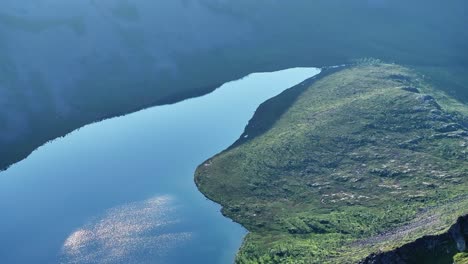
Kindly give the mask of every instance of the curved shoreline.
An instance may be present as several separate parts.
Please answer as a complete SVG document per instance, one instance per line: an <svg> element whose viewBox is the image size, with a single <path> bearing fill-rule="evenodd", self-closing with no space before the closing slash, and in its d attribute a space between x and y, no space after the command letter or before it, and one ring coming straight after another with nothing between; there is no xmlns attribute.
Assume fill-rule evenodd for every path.
<svg viewBox="0 0 468 264"><path fill-rule="evenodd" d="M434 187L444 183L432 178L421 165L421 161L437 164L435 168L450 171L442 175L457 175L448 177L463 177L462 156L448 168L439 164L439 159L448 159L430 145L444 142L432 142L444 137L454 145L454 153L461 151L454 142L456 135L466 135L464 125L454 126L458 133L441 134L437 137L431 135L438 132L448 132L437 128L451 122L463 122L463 117L451 111L464 110L440 94L426 95L420 93L432 94L433 89L414 72L407 68L390 64L363 64L343 71L318 84L298 101L289 90L261 105L239 139L227 149L215 155L197 167L195 182L200 191L208 198L222 205L222 214L245 226L249 233L238 256L238 263L248 263L261 260L280 261L284 257L306 261L343 261L347 256L358 262L376 249L377 245L358 247L344 242L372 235L376 232L389 232L410 223L408 219L417 220L424 216L416 208L425 208L436 216L441 215L438 223L451 226L453 218L465 212L466 202L448 199L450 192L457 196L463 187L445 182L445 189L434 193ZM377 173L380 162L373 159L356 161L345 153L360 146L364 157L368 150L372 154L376 149L383 148L375 155L385 155L390 163L401 163L397 159L399 154L415 158L415 179L406 173L400 177ZM424 158L410 148L375 138L372 133L380 135L385 132L397 140L410 139L413 134L394 129L415 120L422 122L410 127L426 136L428 141L417 145L428 150ZM402 188L398 185L386 185L378 181L390 181L395 177L408 189L404 196L413 201L407 207L391 207L401 201L385 204L387 190L377 191L382 188ZM430 230L412 230L409 238L392 240L378 245L387 250L403 245L433 231L438 231L440 227L431 226ZM360 214L378 217L383 213L380 208L386 208L395 212L394 216L389 215L370 228L362 227L363 234L355 234L351 227L355 225L359 228L369 218L359 219ZM340 179L339 175L351 173L347 170L361 170L359 174L370 181L347 181L351 177ZM323 207L314 203L316 196L333 197L328 193L333 191L336 195L343 194ZM376 106L390 101L396 104L387 106L394 119L379 123L386 112ZM411 188L427 192L428 203L421 202L411 194ZM277 105L289 108L289 103L282 104L281 98L296 103L286 115L284 111L270 112ZM330 150L346 161L342 165L338 162L327 166ZM440 119L430 119L425 114L430 111L443 115ZM354 222L348 226L339 224L341 220L337 215ZM336 242L341 245L339 251L342 255L334 254L337 248L326 248ZM362 133L377 142L375 146L362 139ZM350 122L348 110L355 114L356 122ZM349 148L343 145L341 138L349 138ZM322 124L331 135L316 129ZM300 129L299 135L290 131L291 126ZM322 150L320 143L325 145L322 156L315 152ZM320 164L324 164L324 172L320 175ZM336 107L329 111L326 102ZM351 201L349 208L345 208L348 197ZM354 254L345 255L344 247ZM369 131L360 125L369 123ZM340 190L343 185L348 186L351 190ZM287 156L277 155L278 151L284 151ZM294 193L294 186L298 186L299 193ZM338 172L326 170L335 167ZM426 181L438 181L435 185ZM344 126L348 121L354 125ZM342 103L333 101L342 98ZM336 185L327 183L336 180ZM458 210L449 210L454 205ZM335 124L337 131L329 124ZM376 112L366 112L367 108ZM304 164L304 160L314 162ZM384 203L376 207L374 203ZM370 200L351 200L361 198ZM365 208L369 204L373 209ZM365 145L358 145L363 140ZM288 205L295 209L288 210ZM365 189L375 185L371 190ZM332 202L338 203L335 208ZM372 200L366 195L373 196Z"/></svg>
<svg viewBox="0 0 468 264"><path fill-rule="evenodd" d="M43 258L34 262L55 262L53 253L65 245L65 254L73 254L65 259L71 261L89 258L95 250L99 258L115 258L111 252L124 252L127 258L156 254L162 254L158 259L168 258L167 263L185 263L189 260L205 263L223 263L233 261L246 230L219 214L219 205L205 199L193 183L193 171L202 160L223 149L236 139L260 103L318 72L317 68L296 68L277 72L252 74L240 80L227 83L209 95L171 105L156 107L121 117L109 119L83 128L40 148L26 159L0 173L0 209L6 214L0 221L0 231L4 236L0 243L0 257L20 263L30 263L29 254L15 254L20 251L43 252ZM140 208L158 209L159 197L172 197L161 209L168 217L149 216ZM150 250L151 241L172 238L184 243L162 243L173 246L166 252L160 246ZM108 225L111 229L100 225L101 220ZM132 243L145 243L136 248ZM137 217L146 221L131 220ZM115 235L111 230L121 230ZM100 245L93 249L92 244Z"/></svg>

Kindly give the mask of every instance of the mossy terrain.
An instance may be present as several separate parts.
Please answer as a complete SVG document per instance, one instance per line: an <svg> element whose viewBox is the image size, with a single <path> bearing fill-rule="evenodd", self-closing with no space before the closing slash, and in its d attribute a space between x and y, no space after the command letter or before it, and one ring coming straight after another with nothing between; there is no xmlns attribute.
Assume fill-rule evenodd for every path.
<svg viewBox="0 0 468 264"><path fill-rule="evenodd" d="M468 253L460 253L456 255L455 254L454 260L454 264L468 264Z"/></svg>
<svg viewBox="0 0 468 264"><path fill-rule="evenodd" d="M289 93L285 93L261 106L239 141L230 148L205 162L196 171L195 180L200 190L209 198L221 204L223 213L250 230L236 259L236 263L356 263L373 253L388 251L425 236L445 233L456 222L458 217L468 213L467 181L468 169L468 107L436 90L423 76L410 69L398 65L377 63L364 63L329 74L315 81L297 97L266 131L260 120L271 120L276 112L266 111ZM454 253L448 259L464 258ZM437 260L428 256L428 261ZM291 91L301 89L295 86Z"/></svg>

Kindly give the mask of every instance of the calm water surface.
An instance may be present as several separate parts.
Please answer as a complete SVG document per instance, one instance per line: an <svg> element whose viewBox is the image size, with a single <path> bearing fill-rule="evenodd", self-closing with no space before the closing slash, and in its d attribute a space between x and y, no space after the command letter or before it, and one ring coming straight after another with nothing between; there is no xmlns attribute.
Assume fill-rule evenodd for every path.
<svg viewBox="0 0 468 264"><path fill-rule="evenodd" d="M259 104L288 88L318 73L318 68L296 68L272 73L252 74L240 80L228 83L211 94L171 105L157 107L90 125L45 145L37 150L25 160L0 173L0 263L228 263L232 262L246 232L241 226L220 215L219 206L209 201L197 190L193 181L193 174L197 165L227 147L237 139Z"/></svg>

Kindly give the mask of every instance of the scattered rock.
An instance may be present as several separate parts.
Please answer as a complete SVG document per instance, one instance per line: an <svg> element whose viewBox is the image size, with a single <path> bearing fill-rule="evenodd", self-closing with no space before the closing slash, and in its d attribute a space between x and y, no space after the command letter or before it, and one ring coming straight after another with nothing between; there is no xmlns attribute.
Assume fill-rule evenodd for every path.
<svg viewBox="0 0 468 264"><path fill-rule="evenodd" d="M468 235L468 215L460 217L454 225L450 228L448 232L438 235L423 237L396 249L385 252L380 251L369 256L365 259L359 262L359 264L398 264L421 263L451 263L451 256L455 255L459 250L461 252L466 250L466 242L464 237ZM447 255L447 262L439 262L442 255ZM420 256L425 256L425 261L421 262Z"/></svg>
<svg viewBox="0 0 468 264"><path fill-rule="evenodd" d="M435 101L434 97L433 97L429 95L422 95L418 97L421 101L421 102L428 103L426 102L431 102Z"/></svg>

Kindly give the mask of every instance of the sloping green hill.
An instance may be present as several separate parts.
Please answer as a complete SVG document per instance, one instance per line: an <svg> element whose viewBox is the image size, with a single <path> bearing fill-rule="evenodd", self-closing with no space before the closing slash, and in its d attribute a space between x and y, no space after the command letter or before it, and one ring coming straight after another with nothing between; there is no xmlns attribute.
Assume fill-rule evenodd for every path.
<svg viewBox="0 0 468 264"><path fill-rule="evenodd" d="M355 263L372 253L391 250L423 236L444 233L460 216L468 213L467 183L468 173L468 107L436 91L418 75L411 70L400 66L387 64L366 64L342 70L319 79L303 92L265 132L261 120L271 120L271 112L265 110L287 97L287 93L267 102L259 109L240 140L232 147L200 165L196 173L196 184L206 196L222 205L224 214L243 225L250 231L237 257L237 263ZM443 250L450 253L441 254L435 250L419 253L430 263L442 263L453 258L457 251L455 243L448 243ZM290 93L302 88L296 86Z"/></svg>
<svg viewBox="0 0 468 264"><path fill-rule="evenodd" d="M237 79L254 72L270 71L300 66L321 67L346 63L361 57L376 57L399 63L418 65L428 71L439 73L442 82L446 81L446 75L455 76L441 87L467 102L468 96L465 87L468 71L468 31L467 0L297 0L291 1L253 0L165 0L57 1L51 0L35 1L1 0L0 7L0 170L28 156L33 150L49 141L90 123L140 110L147 107L172 103L211 92L225 82Z"/></svg>

